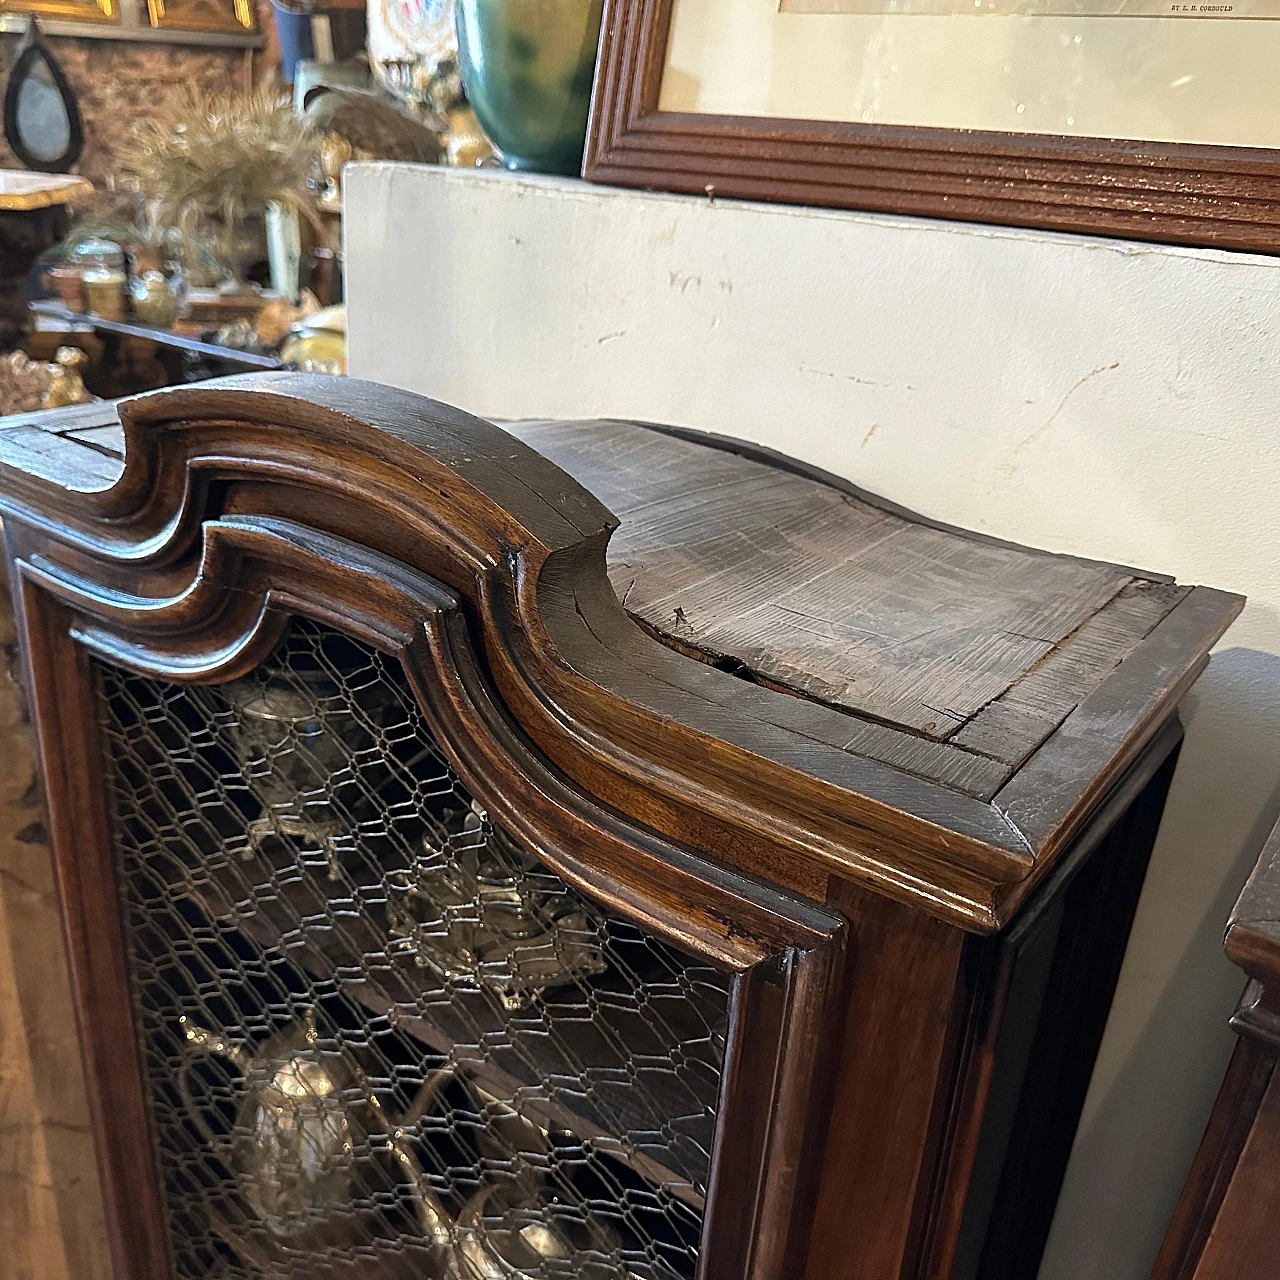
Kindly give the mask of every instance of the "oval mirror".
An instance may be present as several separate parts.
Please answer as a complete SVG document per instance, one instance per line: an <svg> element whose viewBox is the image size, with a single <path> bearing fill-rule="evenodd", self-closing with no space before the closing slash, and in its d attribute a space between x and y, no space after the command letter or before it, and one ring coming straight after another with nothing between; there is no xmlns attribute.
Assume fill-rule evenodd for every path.
<svg viewBox="0 0 1280 1280"><path fill-rule="evenodd" d="M83 146L81 119L73 91L32 19L21 44L7 82L4 109L4 133L10 148L27 168L43 172L67 172L80 156Z"/></svg>

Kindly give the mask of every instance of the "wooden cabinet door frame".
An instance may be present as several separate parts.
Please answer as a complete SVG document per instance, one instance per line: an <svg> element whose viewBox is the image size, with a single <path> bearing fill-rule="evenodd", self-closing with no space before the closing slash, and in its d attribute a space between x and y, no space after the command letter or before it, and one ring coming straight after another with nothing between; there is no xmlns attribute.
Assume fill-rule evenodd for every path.
<svg viewBox="0 0 1280 1280"><path fill-rule="evenodd" d="M178 683L218 683L240 677L268 657L294 614L329 625L400 660L434 734L463 782L513 837L576 888L677 947L735 973L698 1280L779 1280L800 1270L812 1207L812 1186L838 1021L830 1013L844 978L844 921L837 913L719 864L654 833L571 782L530 743L503 704L472 638L466 601L430 577L377 552L287 520L248 514L201 520L195 555L150 574L131 573L126 553L96 564L56 546L32 526L10 525L11 572L44 776L116 1273L120 1280L168 1280L170 1263L133 1015L108 818L90 658Z"/></svg>

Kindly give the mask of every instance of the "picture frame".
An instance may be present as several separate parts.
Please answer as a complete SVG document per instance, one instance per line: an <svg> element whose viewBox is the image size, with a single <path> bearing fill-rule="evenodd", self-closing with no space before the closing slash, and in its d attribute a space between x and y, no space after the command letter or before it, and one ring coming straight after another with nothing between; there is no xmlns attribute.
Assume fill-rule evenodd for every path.
<svg viewBox="0 0 1280 1280"><path fill-rule="evenodd" d="M51 19L90 24L119 24L121 20L120 6L116 0L0 0L0 15L30 15L43 19Z"/></svg>
<svg viewBox="0 0 1280 1280"><path fill-rule="evenodd" d="M4 87L3 130L7 144L26 169L49 174L68 174L83 152L84 134L77 96L56 58L42 36L37 19L32 15Z"/></svg>
<svg viewBox="0 0 1280 1280"><path fill-rule="evenodd" d="M944 218L1260 252L1280 252L1280 152L1265 146L956 127L726 111L671 109L668 59L676 6L700 3L723 14L735 4L758 7L761 0L606 0L583 171L589 181L672 191ZM733 49L715 50L715 29L707 42L713 70L734 64ZM1269 37L1280 39L1280 22L1250 23ZM824 0L826 24L846 0ZM793 0L782 0L783 11L807 8ZM1165 21L1149 17L1120 19L1129 23ZM991 17L952 18L981 25ZM897 14L904 22L919 22L915 15ZM885 0L885 13L897 7L897 0Z"/></svg>
<svg viewBox="0 0 1280 1280"><path fill-rule="evenodd" d="M158 29L211 32L239 32L250 33L256 31L256 17L253 0L147 0L147 12L151 27Z"/></svg>

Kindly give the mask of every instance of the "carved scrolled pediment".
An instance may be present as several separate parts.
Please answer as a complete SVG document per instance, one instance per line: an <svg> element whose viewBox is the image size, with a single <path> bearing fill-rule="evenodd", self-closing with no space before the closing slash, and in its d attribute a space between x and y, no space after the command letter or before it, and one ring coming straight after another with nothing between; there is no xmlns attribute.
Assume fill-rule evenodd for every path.
<svg viewBox="0 0 1280 1280"><path fill-rule="evenodd" d="M806 675L801 658L762 652L752 671L754 635L782 633L752 622L752 566L725 580L679 542L697 532L697 470L715 451L671 442L638 425L601 424L614 455L589 444L591 433L506 429L421 397L349 378L262 373L151 393L119 405L124 461L76 475L51 448L0 448L4 508L14 522L14 552L85 618L78 634L193 671L236 666L238 652L257 652L276 601L305 591L306 574L278 559L269 572L253 553L268 528L291 528L359 550L381 565L311 590L333 616L388 609L386 626L412 626L377 588L380 579L404 572L453 593L485 677L509 719L580 790L671 838L691 830L716 858L819 899L834 872L981 931L1000 927L1193 679L1209 636L1218 634L1236 607L1228 596L983 540L924 521L823 477L793 472L768 486L778 464L745 457L702 491L711 549L734 536L735 507L720 492L762 492L801 533L760 560L761 606L845 609L854 638L874 608L909 613L892 600L892 556L877 547L909 544L914 569L904 592L937 589L941 634L970 635L974 658L904 648L891 682L898 691L923 681L956 724L919 726L922 708L900 696L839 694L840 646L826 645L822 677ZM982 588L1016 619L1021 587L999 584L1015 570L1027 580L1070 583L1072 618L1044 639L1003 630L988 643L968 597ZM1079 666L1071 647L1080 619L1111 636L1114 672L1104 660L1041 727L1027 719L1022 688ZM631 489L666 485L661 461L692 469L671 534L646 523ZM664 592L697 592L700 581L733 607L720 631L693 628L683 607L663 629ZM848 589L830 572L816 574L786 560L806 547L851 565ZM1088 727L1127 683L1138 690L1128 721L1106 720L1100 737ZM610 579L614 513L569 471L586 475L627 513ZM994 732L1033 729L1023 748L992 746ZM770 527L742 510L749 554ZM950 661L972 705L945 701ZM1055 781L1061 795L1047 806L1027 769ZM619 584L634 561L635 600L622 607ZM631 487L625 470L629 451L647 460ZM886 585L858 599L872 567ZM562 468L520 437L547 444ZM910 607L928 620L925 598Z"/></svg>

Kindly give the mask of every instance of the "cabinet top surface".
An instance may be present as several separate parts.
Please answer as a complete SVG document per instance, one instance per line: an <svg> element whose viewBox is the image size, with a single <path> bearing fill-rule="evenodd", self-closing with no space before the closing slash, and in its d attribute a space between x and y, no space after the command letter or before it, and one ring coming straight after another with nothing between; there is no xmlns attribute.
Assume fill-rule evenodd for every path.
<svg viewBox="0 0 1280 1280"><path fill-rule="evenodd" d="M1034 857L1094 806L1176 705L1243 601L1224 592L1178 585L1158 574L1034 550L936 524L827 476L747 445L629 422L529 422L505 427L595 495L619 520L606 549L608 577L619 602L641 627L715 683L681 688L759 726L775 759L831 780L848 764L842 786L883 793L889 804L927 822ZM106 487L121 471L123 439L114 405L102 404L11 418L0 424L0 462L78 487Z"/></svg>
<svg viewBox="0 0 1280 1280"><path fill-rule="evenodd" d="M990 798L1073 711L1191 591L1160 575L1044 552L937 525L851 487L745 446L748 456L633 422L517 422L508 428L574 476L620 518L608 552L610 580L628 612L668 643L755 681L843 712L844 749L874 757L972 796Z"/></svg>

